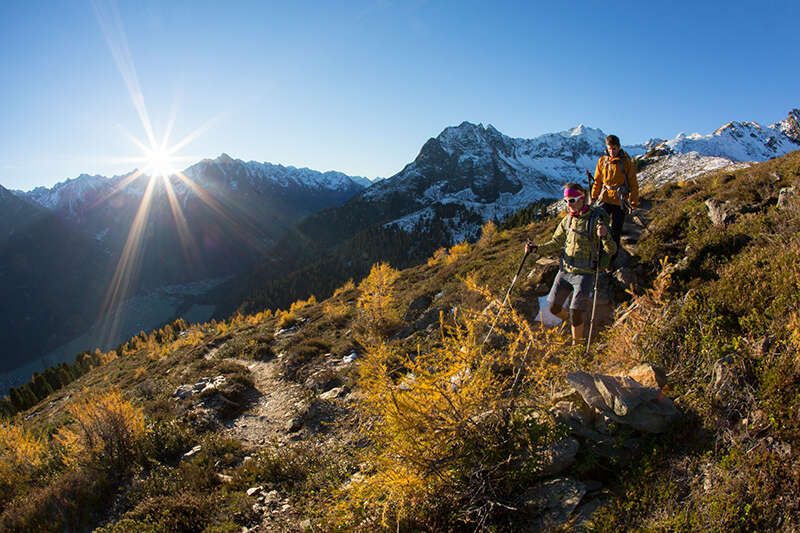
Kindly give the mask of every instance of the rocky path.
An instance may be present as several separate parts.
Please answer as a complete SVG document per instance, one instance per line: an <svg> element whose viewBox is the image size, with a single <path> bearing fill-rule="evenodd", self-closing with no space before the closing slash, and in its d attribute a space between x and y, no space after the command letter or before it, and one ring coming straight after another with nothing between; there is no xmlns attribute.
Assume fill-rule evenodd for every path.
<svg viewBox="0 0 800 533"><path fill-rule="evenodd" d="M298 422L308 405L308 393L301 385L284 380L280 376L277 358L267 362L238 359L230 360L248 368L252 373L258 395L248 409L236 418L226 424L229 436L256 447L275 441L280 442L288 440L289 433L297 429Z"/></svg>

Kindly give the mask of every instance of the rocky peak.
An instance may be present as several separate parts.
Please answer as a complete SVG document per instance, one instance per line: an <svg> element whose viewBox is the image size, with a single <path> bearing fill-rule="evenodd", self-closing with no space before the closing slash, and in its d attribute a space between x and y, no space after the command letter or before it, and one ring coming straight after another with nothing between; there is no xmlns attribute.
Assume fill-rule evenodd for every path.
<svg viewBox="0 0 800 533"><path fill-rule="evenodd" d="M225 165L232 164L237 162L241 162L242 161L231 158L227 153L223 153L215 160L214 160L216 163Z"/></svg>
<svg viewBox="0 0 800 533"><path fill-rule="evenodd" d="M800 108L796 109L792 109L788 114L787 118L782 121L772 125L771 127L779 130L796 143L800 144Z"/></svg>
<svg viewBox="0 0 800 533"><path fill-rule="evenodd" d="M465 121L458 126L445 128L436 138L444 150L450 154L460 152L490 149L490 146L506 138L505 136L492 126L485 127L483 124L475 124Z"/></svg>

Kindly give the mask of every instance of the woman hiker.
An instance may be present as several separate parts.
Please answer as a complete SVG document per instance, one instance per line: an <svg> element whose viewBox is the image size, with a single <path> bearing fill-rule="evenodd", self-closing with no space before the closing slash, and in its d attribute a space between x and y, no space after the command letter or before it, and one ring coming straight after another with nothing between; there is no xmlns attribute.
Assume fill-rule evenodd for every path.
<svg viewBox="0 0 800 533"><path fill-rule="evenodd" d="M541 256L560 250L561 254L560 268L547 298L551 313L565 321L571 318L571 330L574 344L580 343L585 339L584 326L585 315L590 309L592 292L596 273L607 268L611 257L616 252L617 247L608 230L609 216L607 212L599 207L589 206L586 200L587 195L585 189L576 183L568 183L564 185L563 196L568 208L568 213L560 222L555 230L551 240L538 246L528 240L525 244L525 253L534 252Z"/></svg>

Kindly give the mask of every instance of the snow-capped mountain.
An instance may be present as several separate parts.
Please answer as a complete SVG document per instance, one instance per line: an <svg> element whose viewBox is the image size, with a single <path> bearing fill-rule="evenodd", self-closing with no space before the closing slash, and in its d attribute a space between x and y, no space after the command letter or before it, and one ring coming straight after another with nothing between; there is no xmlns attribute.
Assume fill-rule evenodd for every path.
<svg viewBox="0 0 800 533"><path fill-rule="evenodd" d="M185 169L183 173L202 187L212 185L218 190L226 189L236 192L242 184L252 192L264 194L290 194L333 195L330 205L342 200L342 196L349 197L372 183L368 179L357 176L349 176L339 172L321 172L305 168L298 168L254 161L244 162L223 153L217 159L205 159ZM133 173L110 178L102 176L84 174L57 184L51 188L39 187L27 192L15 191L17 195L25 197L46 208L61 211L74 216L89 207L96 207L97 203L129 177ZM146 187L147 179L139 179L119 191L127 195L142 196ZM178 199L190 193L190 189L174 176L171 180ZM311 204L326 203L322 198L306 198Z"/></svg>
<svg viewBox="0 0 800 533"><path fill-rule="evenodd" d="M688 135L682 133L669 140L654 139L645 145L647 152L639 178L640 183L662 184L669 181L690 179L707 172L727 168L733 169L747 166L753 162L759 162L800 149L800 109L791 110L786 119L768 126L763 126L754 122L729 122L709 134L695 133Z"/></svg>
<svg viewBox="0 0 800 533"><path fill-rule="evenodd" d="M780 127L775 125L764 127L754 122L738 122L734 121L726 124L709 134L702 134L694 133L690 135L680 134L673 139L666 141L655 148L664 148L669 153L688 153L693 152L701 155L725 158L735 162L760 161L779 156L798 149L798 143L787 135Z"/></svg>
<svg viewBox="0 0 800 533"><path fill-rule="evenodd" d="M800 109L792 109L789 113L786 119L777 123L771 125L770 128L779 130L786 136L796 143L800 144Z"/></svg>
<svg viewBox="0 0 800 533"><path fill-rule="evenodd" d="M17 192L47 209L65 210L73 213L78 206L94 199L100 191L104 191L111 186L113 180L103 176L82 174L80 176L59 183L50 188L38 187L28 192Z"/></svg>
<svg viewBox="0 0 800 533"><path fill-rule="evenodd" d="M374 184L342 206L311 217L301 224L302 233L314 241L333 245L371 226L395 227L408 232L434 231L447 236L445 244L476 237L483 222L489 219L501 219L536 200L559 197L561 185L568 181L586 182L585 170L594 171L598 159L605 151L605 132L581 125L574 128L529 139L508 137L492 126L465 122L457 126L447 128L424 144L415 160L391 177ZM624 146L628 154L641 160L640 182L687 179L711 170L761 161L799 149L800 110L793 110L785 120L770 126L762 126L753 122L731 122L708 134L679 135L670 140L654 139L645 144Z"/></svg>
<svg viewBox="0 0 800 533"><path fill-rule="evenodd" d="M397 226L408 231L421 228L433 220L442 206L456 205L463 209L448 221L454 240L474 237L480 223L464 224L469 220L501 219L534 201L559 195L560 185L567 181L585 181L584 170L593 169L605 146L605 134L600 130L581 125L565 131L540 136L532 139L512 138L501 133L491 125L464 123L458 126L446 128L441 134L425 143L416 159L395 176L374 185L359 196L364 200L378 203L396 202L398 195L413 193L413 199L399 217L383 223ZM641 153L643 149L627 147L630 152Z"/></svg>

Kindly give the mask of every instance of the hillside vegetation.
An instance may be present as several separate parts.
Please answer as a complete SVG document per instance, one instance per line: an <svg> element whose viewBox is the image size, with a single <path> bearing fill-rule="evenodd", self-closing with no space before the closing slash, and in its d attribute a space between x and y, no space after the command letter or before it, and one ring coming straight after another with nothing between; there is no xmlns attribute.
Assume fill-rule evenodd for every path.
<svg viewBox="0 0 800 533"><path fill-rule="evenodd" d="M541 242L553 232L556 217L502 230L488 222L479 241L439 250L423 265L400 271L380 263L363 279L345 283L327 301L299 300L286 309L264 311L200 325L176 323L132 339L112 352L81 356L80 371L59 370L37 404L6 404L7 417L0 428L0 525L7 530L199 531L284 530L516 530L556 528L598 530L795 530L800 528L800 202L787 188L799 186L800 153L732 172L721 172L647 191L649 225L635 245L623 278L637 281L633 287L616 286L617 304L614 324L600 335L587 356L559 330L539 326L537 297L546 295L558 265L551 259L532 260L489 334L528 235ZM592 440L601 429L569 428L555 407L576 396L565 379L577 370L619 376L643 362L662 368L668 382L659 386L680 410L680 417L661 433L645 432L613 419L605 420L602 440ZM559 446L575 441L572 460L556 468ZM555 498L554 486L579 494L560 518L569 494Z"/></svg>

